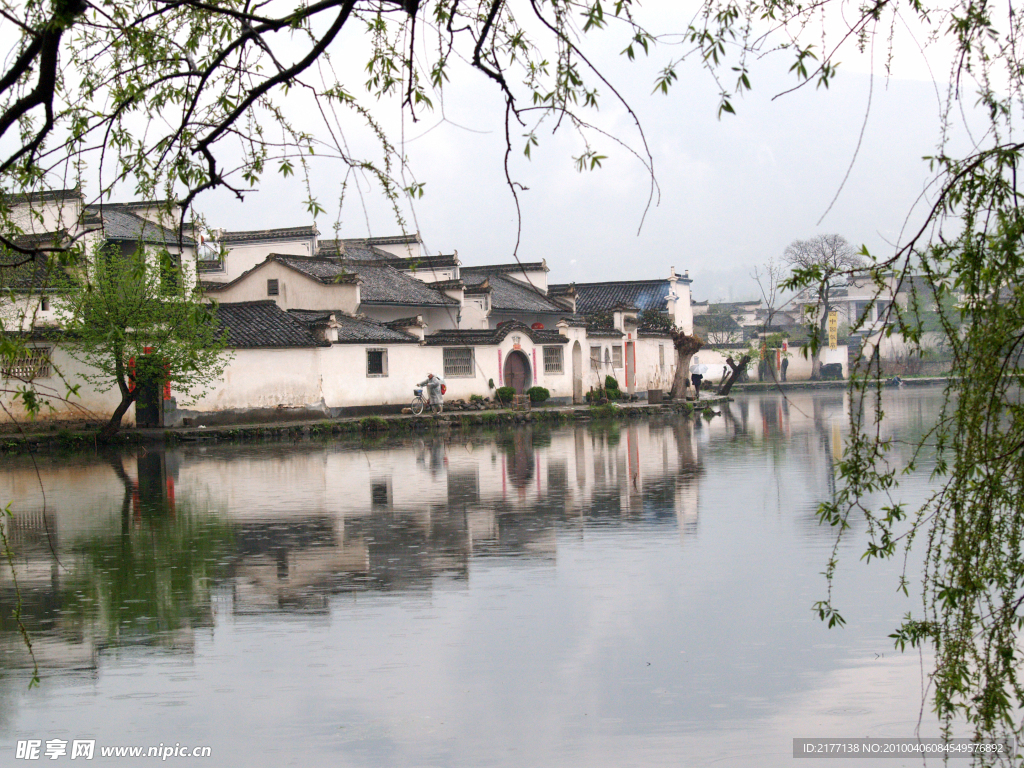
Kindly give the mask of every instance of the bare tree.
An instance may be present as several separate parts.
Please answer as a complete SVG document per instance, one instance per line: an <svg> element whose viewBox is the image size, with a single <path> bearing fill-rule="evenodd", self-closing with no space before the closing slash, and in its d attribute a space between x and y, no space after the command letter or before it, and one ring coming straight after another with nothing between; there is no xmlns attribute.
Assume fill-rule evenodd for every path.
<svg viewBox="0 0 1024 768"><path fill-rule="evenodd" d="M807 284L809 294L817 296L817 304L808 306L805 310L810 332L810 346L812 357L812 380L819 380L821 367L820 350L825 337L833 292L854 271L864 267L866 262L842 236L837 234L819 235L807 240L795 240L784 250L783 259L793 270L793 280Z"/></svg>

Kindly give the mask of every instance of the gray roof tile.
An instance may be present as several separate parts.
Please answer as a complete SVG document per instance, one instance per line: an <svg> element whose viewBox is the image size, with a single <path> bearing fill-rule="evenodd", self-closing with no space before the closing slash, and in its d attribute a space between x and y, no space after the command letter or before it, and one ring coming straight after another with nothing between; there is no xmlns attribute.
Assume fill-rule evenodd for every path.
<svg viewBox="0 0 1024 768"><path fill-rule="evenodd" d="M229 231L224 233L218 241L224 244L239 244L249 242L278 241L314 238L318 233L315 226L296 227L243 231Z"/></svg>
<svg viewBox="0 0 1024 768"><path fill-rule="evenodd" d="M609 311L617 305L625 305L643 311L665 311L670 286L667 279L660 280L620 281L593 283L575 283L577 311L584 314ZM568 288L567 284L548 286L552 292L559 292Z"/></svg>
<svg viewBox="0 0 1024 768"><path fill-rule="evenodd" d="M490 288L492 312L534 312L563 314L569 309L555 302L538 289L500 273L488 273L480 271L473 271L468 274L462 269L462 278L468 289L480 286L486 281Z"/></svg>
<svg viewBox="0 0 1024 768"><path fill-rule="evenodd" d="M508 335L513 332L522 333L528 336L535 344L563 344L568 342L568 338L555 331L532 329L523 323L516 321L510 321L499 324L495 329L471 330L444 330L425 336L426 345L465 346L498 345Z"/></svg>
<svg viewBox="0 0 1024 768"><path fill-rule="evenodd" d="M165 245L179 245L179 236L175 231L161 226L131 212L128 207L115 204L87 206L87 212L101 216L103 225L103 235L107 240L137 242ZM194 245L194 238L181 234L180 242L185 245Z"/></svg>
<svg viewBox="0 0 1024 768"><path fill-rule="evenodd" d="M338 323L338 343L419 343L419 339L412 335L367 318L357 318L345 315L337 315L336 319Z"/></svg>
<svg viewBox="0 0 1024 768"><path fill-rule="evenodd" d="M278 307L272 300L218 304L216 308L216 318L221 328L227 331L227 346L231 348L284 348L329 346L328 342L319 341L308 326Z"/></svg>
<svg viewBox="0 0 1024 768"><path fill-rule="evenodd" d="M360 292L362 302L373 304L395 304L415 306L437 306L444 305L457 306L459 302L432 288L429 284L408 275L386 264L368 263L356 266L356 270L362 282Z"/></svg>

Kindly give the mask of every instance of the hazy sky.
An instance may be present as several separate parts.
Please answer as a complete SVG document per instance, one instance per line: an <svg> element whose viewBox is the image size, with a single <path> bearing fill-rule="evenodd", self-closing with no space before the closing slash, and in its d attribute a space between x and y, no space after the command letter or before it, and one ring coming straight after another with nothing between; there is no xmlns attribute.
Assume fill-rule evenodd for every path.
<svg viewBox="0 0 1024 768"><path fill-rule="evenodd" d="M772 100L775 95L795 84L787 59L773 56L753 64L753 91L735 103L739 115L717 119L717 87L695 64L684 64L669 96L651 94L653 76L670 51L661 50L650 60L631 65L615 54L622 47L615 41L593 55L639 116L651 152L660 196L640 227L651 184L643 165L624 150L599 136L594 148L609 156L599 171L577 174L571 158L580 148L568 129L553 136L543 128L531 161L522 156L523 130L513 131L512 175L530 189L520 194L523 216L520 260L547 259L551 282L652 278L667 275L670 266L691 272L695 299L739 299L757 295L750 270L781 253L790 241L832 231L881 253L898 239L930 175L923 157L934 152L939 138L939 97L919 54L905 57L907 80L871 74L870 58L856 56L827 90L808 87ZM495 87L481 75L464 69L455 73L442 106L416 124L404 121L405 151L426 193L415 205L408 227L419 230L430 252L458 252L463 265L512 261L516 240L515 205L504 179L504 109ZM301 185L270 179L241 206L220 192L198 201L210 224L237 230L310 224ZM399 227L380 198L364 183L365 212L351 188L341 219L342 237L397 234ZM325 159L312 164L313 190L328 212L316 220L323 237L333 237L342 167ZM599 124L637 147L639 138L624 111L605 89ZM374 103L396 141L403 137L396 104ZM365 138L354 124L345 131L350 147L364 146ZM290 96L297 112L310 108L296 96Z"/></svg>

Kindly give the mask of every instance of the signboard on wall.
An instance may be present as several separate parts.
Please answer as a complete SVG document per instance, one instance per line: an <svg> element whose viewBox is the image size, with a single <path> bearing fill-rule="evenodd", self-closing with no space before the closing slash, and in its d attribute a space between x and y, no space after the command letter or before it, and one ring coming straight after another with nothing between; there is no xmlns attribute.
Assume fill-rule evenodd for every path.
<svg viewBox="0 0 1024 768"><path fill-rule="evenodd" d="M828 322L829 344L829 350L836 350L838 347L838 314L835 310L829 313Z"/></svg>

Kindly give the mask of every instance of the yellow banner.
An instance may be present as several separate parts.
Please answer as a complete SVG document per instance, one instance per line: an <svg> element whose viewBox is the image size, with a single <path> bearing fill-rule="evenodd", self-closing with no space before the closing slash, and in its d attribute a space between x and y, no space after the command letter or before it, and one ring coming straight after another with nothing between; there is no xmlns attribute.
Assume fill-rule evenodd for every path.
<svg viewBox="0 0 1024 768"><path fill-rule="evenodd" d="M835 310L829 313L828 321L829 343L829 350L836 350L838 346L838 314Z"/></svg>

